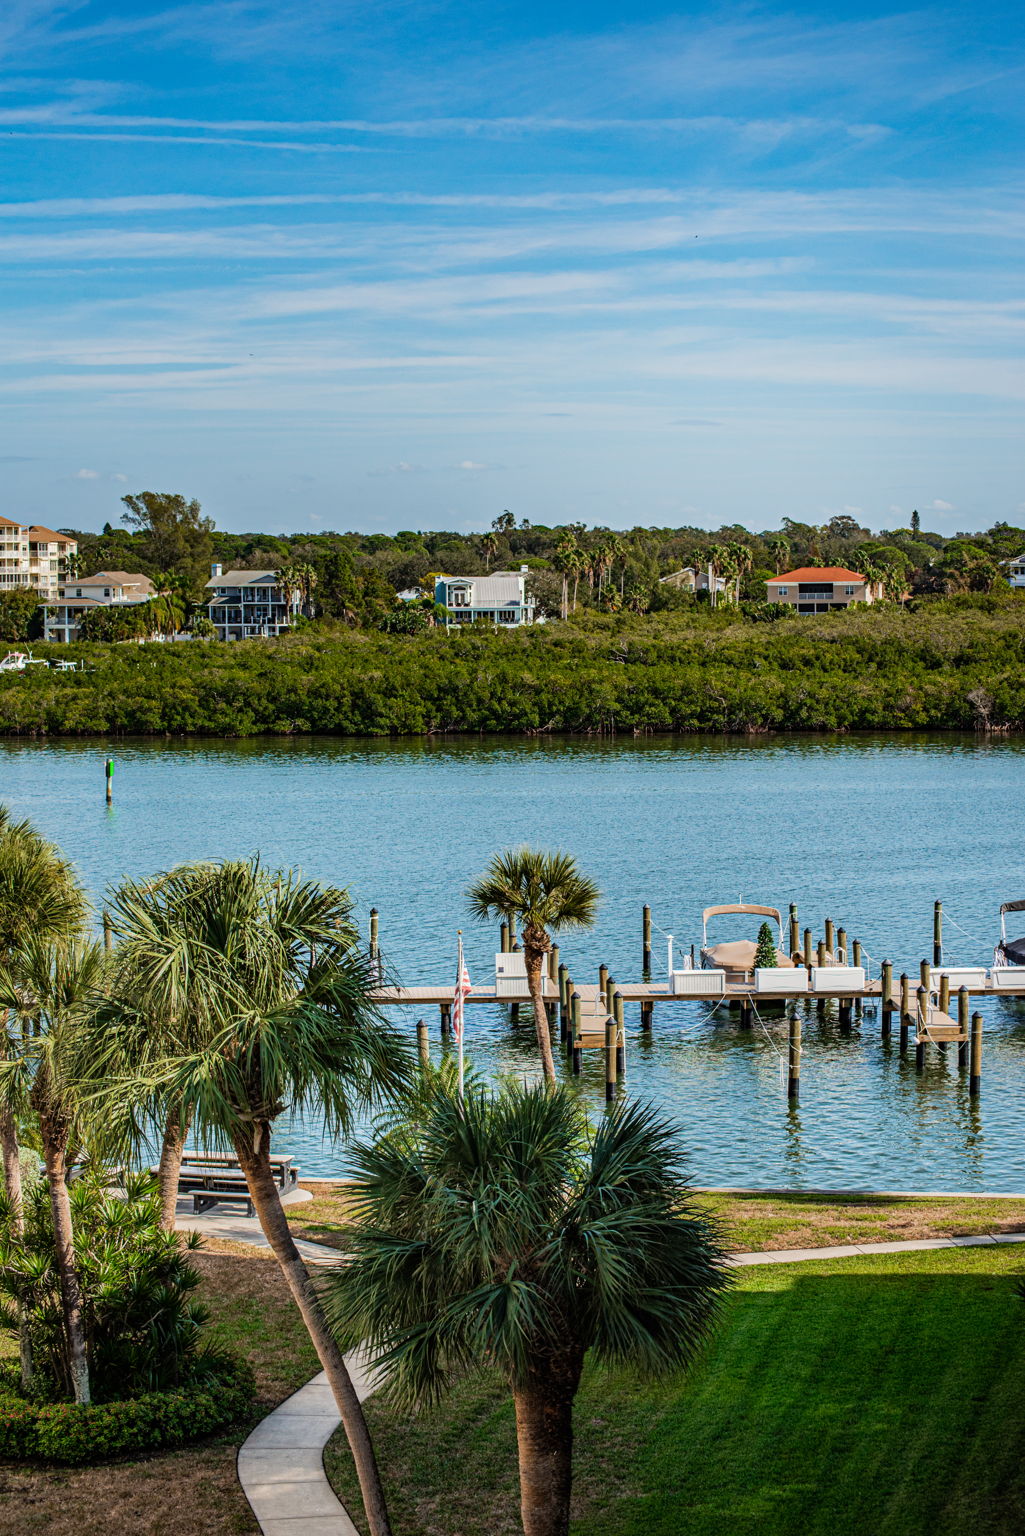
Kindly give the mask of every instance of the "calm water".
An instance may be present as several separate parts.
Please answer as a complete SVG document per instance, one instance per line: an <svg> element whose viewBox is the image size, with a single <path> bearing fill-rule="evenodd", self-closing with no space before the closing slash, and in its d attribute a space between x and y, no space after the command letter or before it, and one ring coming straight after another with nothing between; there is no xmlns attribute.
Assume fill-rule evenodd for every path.
<svg viewBox="0 0 1025 1536"><path fill-rule="evenodd" d="M116 745L116 806L103 805L105 743L0 744L0 798L66 847L97 896L113 881L189 859L261 852L267 862L299 864L310 876L350 883L362 911L380 908L382 948L391 967L407 983L447 981L453 975L455 929L464 925L471 979L492 983L495 932L468 923L462 892L495 850L523 841L567 849L599 880L604 894L597 928L562 948L578 981L604 961L621 981L640 976L640 906L652 903L661 968L667 931L679 947L699 943L702 906L741 898L783 907L792 900L816 934L831 915L875 957L912 970L931 949L932 901L945 901L947 960L984 963L991 958L1000 901L1025 896L1019 825L1025 744L926 736L772 741L464 742L358 743L329 740ZM1022 1100L1025 1089L1025 1004L987 1002L983 1099L974 1109L955 1062L933 1059L923 1077L881 1042L874 1012L844 1038L831 1018L806 1020L801 1108L788 1112L778 1073L785 1022L748 1032L697 1003L656 1008L654 1037L646 1042L629 1018L628 1088L668 1106L685 1126L699 1183L1025 1190ZM469 1009L468 1047L481 1068L534 1068L531 1032L498 1007ZM278 1147L298 1153L307 1172L340 1173L344 1155L313 1127L294 1124L280 1129ZM589 1052L582 1081L599 1103L601 1052ZM399 1014L411 1032L415 1014Z"/></svg>

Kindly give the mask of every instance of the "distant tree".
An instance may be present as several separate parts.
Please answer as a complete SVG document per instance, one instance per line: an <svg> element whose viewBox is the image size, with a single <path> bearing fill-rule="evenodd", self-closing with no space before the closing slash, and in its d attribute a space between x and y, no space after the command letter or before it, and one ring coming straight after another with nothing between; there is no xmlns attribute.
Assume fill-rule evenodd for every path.
<svg viewBox="0 0 1025 1536"><path fill-rule="evenodd" d="M760 927L758 935L754 964L755 968L774 968L778 963L778 956L772 930L768 922L763 922Z"/></svg>
<svg viewBox="0 0 1025 1536"><path fill-rule="evenodd" d="M486 571L490 569L490 563L497 553L499 545L497 534L493 531L489 531L482 536L480 542L480 548L482 556L485 560Z"/></svg>
<svg viewBox="0 0 1025 1536"><path fill-rule="evenodd" d="M512 513L507 508L493 520L492 527L495 532L500 535L507 535L515 529L516 521Z"/></svg>
<svg viewBox="0 0 1025 1536"><path fill-rule="evenodd" d="M191 631L197 639L208 640L216 638L216 627L205 613L196 613L191 622Z"/></svg>
<svg viewBox="0 0 1025 1536"><path fill-rule="evenodd" d="M912 513L911 518L911 531L913 536L917 538L920 531L920 515L916 508Z"/></svg>
<svg viewBox="0 0 1025 1536"><path fill-rule="evenodd" d="M0 641L24 641L30 638L39 605L39 593L28 587L16 587L0 593Z"/></svg>
<svg viewBox="0 0 1025 1536"><path fill-rule="evenodd" d="M144 535L143 547L148 561L160 570L171 571L188 579L190 591L197 595L208 576L212 549L213 520L203 516L198 499L189 501L178 493L157 493L148 491L122 497L126 509L122 521Z"/></svg>
<svg viewBox="0 0 1025 1536"><path fill-rule="evenodd" d="M789 542L785 537L777 536L769 541L769 551L774 563L775 574L779 575L790 560L791 547Z"/></svg>
<svg viewBox="0 0 1025 1536"><path fill-rule="evenodd" d="M378 626L382 632L397 635L415 635L425 632L430 625L430 617L419 603L399 601L394 607L380 619Z"/></svg>

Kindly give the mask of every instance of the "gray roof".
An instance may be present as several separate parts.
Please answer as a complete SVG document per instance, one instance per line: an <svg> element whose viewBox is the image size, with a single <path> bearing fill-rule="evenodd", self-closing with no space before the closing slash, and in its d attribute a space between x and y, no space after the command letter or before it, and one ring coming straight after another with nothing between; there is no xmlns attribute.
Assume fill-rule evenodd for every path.
<svg viewBox="0 0 1025 1536"><path fill-rule="evenodd" d="M207 588L215 588L221 586L232 586L237 587L248 586L261 583L276 584L278 577L278 570L231 570L223 572L220 576L213 577L205 583Z"/></svg>
<svg viewBox="0 0 1025 1536"><path fill-rule="evenodd" d="M518 575L492 575L483 577L447 577L443 578L448 587L459 585L469 587L471 591L471 606L488 608L519 604L520 599L522 577Z"/></svg>
<svg viewBox="0 0 1025 1536"><path fill-rule="evenodd" d="M114 570L112 571L100 571L90 576L82 576L73 578L65 576L61 581L61 586L68 587L101 586L105 585L134 586L147 593L153 593L155 589L149 578L140 573L129 573L124 571Z"/></svg>

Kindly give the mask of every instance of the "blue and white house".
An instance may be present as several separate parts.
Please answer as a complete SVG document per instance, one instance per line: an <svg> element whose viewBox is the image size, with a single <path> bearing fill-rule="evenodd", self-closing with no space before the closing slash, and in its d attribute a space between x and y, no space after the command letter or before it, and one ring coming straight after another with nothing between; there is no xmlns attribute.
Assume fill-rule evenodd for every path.
<svg viewBox="0 0 1025 1536"><path fill-rule="evenodd" d="M253 638L276 637L289 628L300 607L300 594L288 594L279 584L276 570L223 570L221 564L214 564L206 588L212 594L208 600L208 614L215 627L218 639L225 641Z"/></svg>
<svg viewBox="0 0 1025 1536"><path fill-rule="evenodd" d="M1025 589L1025 553L1017 557L1001 562L1007 571L1007 578L1013 589Z"/></svg>
<svg viewBox="0 0 1025 1536"><path fill-rule="evenodd" d="M449 610L452 624L469 624L480 621L489 621L500 627L517 627L535 623L535 599L525 591L529 568L523 565L518 573L498 571L485 576L439 576L435 584L435 600Z"/></svg>

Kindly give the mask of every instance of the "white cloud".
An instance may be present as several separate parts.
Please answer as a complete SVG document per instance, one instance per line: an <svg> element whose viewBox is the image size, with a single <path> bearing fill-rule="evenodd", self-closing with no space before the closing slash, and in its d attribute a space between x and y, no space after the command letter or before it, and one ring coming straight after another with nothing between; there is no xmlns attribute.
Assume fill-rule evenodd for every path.
<svg viewBox="0 0 1025 1536"><path fill-rule="evenodd" d="M87 468L80 468L75 474L74 478L81 480L94 480L100 477L99 472L95 470Z"/></svg>
<svg viewBox="0 0 1025 1536"><path fill-rule="evenodd" d="M462 460L454 467L461 471L481 471L487 469L489 466L483 463L479 463L471 460Z"/></svg>
<svg viewBox="0 0 1025 1536"><path fill-rule="evenodd" d="M110 480L120 483L127 483L129 478L125 475L120 473L115 473L110 476Z"/></svg>
<svg viewBox="0 0 1025 1536"><path fill-rule="evenodd" d="M947 512L955 510L955 505L941 499L935 499L928 505L928 510Z"/></svg>

